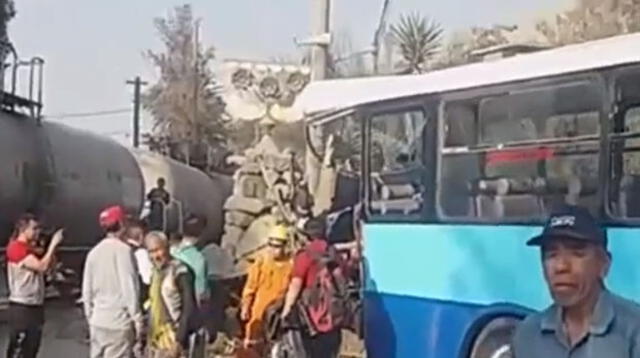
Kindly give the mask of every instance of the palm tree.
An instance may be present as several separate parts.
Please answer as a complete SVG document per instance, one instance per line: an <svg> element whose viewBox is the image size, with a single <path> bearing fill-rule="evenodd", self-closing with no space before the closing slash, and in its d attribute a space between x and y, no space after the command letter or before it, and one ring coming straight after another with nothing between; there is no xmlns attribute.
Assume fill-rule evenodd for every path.
<svg viewBox="0 0 640 358"><path fill-rule="evenodd" d="M413 13L406 15L402 15L399 22L391 27L391 34L396 44L399 48L402 59L400 65L402 68L400 74L416 74L425 72L429 61L440 49L443 30L440 24L423 16L418 13Z"/></svg>

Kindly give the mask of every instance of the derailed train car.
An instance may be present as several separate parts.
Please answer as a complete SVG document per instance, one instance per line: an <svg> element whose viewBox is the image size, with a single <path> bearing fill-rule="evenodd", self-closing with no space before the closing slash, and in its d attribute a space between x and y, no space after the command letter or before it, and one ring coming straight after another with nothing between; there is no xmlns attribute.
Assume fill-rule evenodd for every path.
<svg viewBox="0 0 640 358"><path fill-rule="evenodd" d="M2 111L0 115L0 156L3 164L0 168L0 247L5 247L12 230L12 224L23 212L32 212L41 217L46 228L65 227L65 240L60 249L60 256L67 266L79 270L85 253L100 239L102 233L97 220L100 211L107 206L118 204L124 206L130 215L140 215L145 205L146 193L156 185L157 178L164 177L173 202L167 209L167 222L175 229L179 228L178 222L186 215L193 214L206 218L207 225L202 239L217 242L223 225L222 209L224 201L231 191L231 178L223 175L211 176L166 157L143 151L132 151L112 140L57 123L39 121L31 116Z"/></svg>

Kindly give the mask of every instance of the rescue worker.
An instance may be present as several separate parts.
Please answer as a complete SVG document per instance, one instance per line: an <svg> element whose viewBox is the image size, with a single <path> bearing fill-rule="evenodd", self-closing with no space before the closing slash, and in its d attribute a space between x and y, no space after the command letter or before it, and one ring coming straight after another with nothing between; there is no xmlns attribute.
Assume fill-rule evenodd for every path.
<svg viewBox="0 0 640 358"><path fill-rule="evenodd" d="M640 358L640 306L609 291L603 283L611 263L611 257L607 249L607 236L605 232L586 209L574 206L568 206L551 214L542 233L528 241L528 246L539 246L541 250L541 258L544 275L554 304L542 312L533 314L524 321L516 331L513 344L513 351L515 358L561 357L579 358L583 357Z"/></svg>
<svg viewBox="0 0 640 358"><path fill-rule="evenodd" d="M40 259L34 252L34 244L39 238L40 226L36 217L26 213L16 222L14 232L6 249L9 296L8 322L9 334L9 342L7 350L7 358L18 356L25 358L35 358L38 354L41 341L44 322L45 274L52 266L55 251L63 239L63 230L58 230L53 236L44 255Z"/></svg>
<svg viewBox="0 0 640 358"><path fill-rule="evenodd" d="M302 299L303 306L315 304L308 299L314 296L323 300L332 300L328 302L314 302L321 306L329 305L330 309L324 309L324 314L332 317L309 317L307 330L304 337L305 347L310 358L334 358L338 356L341 340L341 324L340 320L344 319L346 303L346 287L343 275L337 273L344 264L340 261L335 252L335 248L329 244L326 232L326 222L321 218L316 217L310 219L305 223L304 230L310 240L306 247L295 256L292 271L292 277L286 294L281 319L286 320L297 302ZM320 307L305 307L305 310L316 310ZM333 297L338 297L341 301L333 301ZM320 326L329 322L330 327ZM316 291L316 287L322 289ZM327 287L326 283L330 283Z"/></svg>
<svg viewBox="0 0 640 358"><path fill-rule="evenodd" d="M198 329L194 323L197 312L197 307L194 289L194 276L187 265L171 257L168 239L164 233L157 231L151 231L145 238L145 243L154 267L149 294L149 330L148 345L150 358L174 358L183 357L185 353L190 347L190 335Z"/></svg>
<svg viewBox="0 0 640 358"><path fill-rule="evenodd" d="M256 259L248 269L248 278L242 293L241 304L241 320L246 323L245 329L244 348L248 350L252 349L259 353L263 344L260 340L263 336L263 317L268 306L277 300L284 297L289 283L292 267L292 261L287 251L288 235L288 228L283 225L277 225L272 228L268 238L268 251Z"/></svg>
<svg viewBox="0 0 640 358"><path fill-rule="evenodd" d="M100 213L99 220L100 226L106 231L106 236L87 255L83 274L82 295L85 316L88 321L90 330L90 358L130 358L133 353L135 343L140 341L143 320L140 303L140 290L138 273L132 250L122 238L124 227L125 214L123 208L119 206L114 206L106 209Z"/></svg>

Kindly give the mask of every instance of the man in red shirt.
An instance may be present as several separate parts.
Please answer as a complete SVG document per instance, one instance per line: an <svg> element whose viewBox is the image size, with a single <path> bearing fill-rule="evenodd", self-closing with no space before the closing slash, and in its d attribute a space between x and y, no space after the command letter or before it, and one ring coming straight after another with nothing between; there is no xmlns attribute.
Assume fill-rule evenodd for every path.
<svg viewBox="0 0 640 358"><path fill-rule="evenodd" d="M54 235L43 257L39 258L35 252L34 244L38 240L40 232L40 226L35 216L26 214L17 221L13 235L6 249L9 293L9 343L7 351L7 357L20 356L26 358L35 358L39 350L44 322L45 273L52 267L54 252L63 239L62 230L58 230Z"/></svg>
<svg viewBox="0 0 640 358"><path fill-rule="evenodd" d="M327 241L325 220L318 218L312 218L307 221L304 230L310 240L306 247L296 255L293 266L292 277L287 293L282 314L283 319L287 317L291 312L293 307L301 295L307 290L318 284L317 277L321 269L318 258L332 248ZM314 334L307 333L304 340L306 350L311 358L333 358L338 356L341 340L341 329L339 325L333 325L329 322L328 328L314 327Z"/></svg>

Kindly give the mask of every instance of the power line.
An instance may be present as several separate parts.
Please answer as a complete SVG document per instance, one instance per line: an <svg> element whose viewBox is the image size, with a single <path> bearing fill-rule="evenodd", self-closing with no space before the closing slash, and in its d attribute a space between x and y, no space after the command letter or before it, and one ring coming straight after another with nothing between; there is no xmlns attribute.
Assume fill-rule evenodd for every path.
<svg viewBox="0 0 640 358"><path fill-rule="evenodd" d="M93 117L110 115L117 114L127 113L131 113L132 109L130 108L119 108L121 109L116 109L97 111L90 112L68 113L64 113L52 115L45 115L46 118L51 119L67 119L74 118Z"/></svg>
<svg viewBox="0 0 640 358"><path fill-rule="evenodd" d="M95 132L100 135L112 137L115 136L120 136L129 137L130 135L131 134L127 131L124 131L120 130L122 131L118 131L100 132Z"/></svg>

